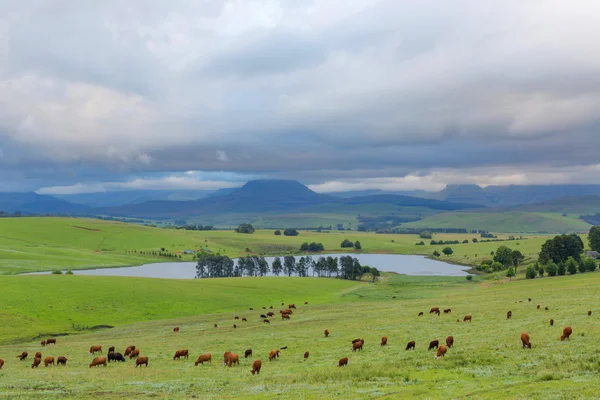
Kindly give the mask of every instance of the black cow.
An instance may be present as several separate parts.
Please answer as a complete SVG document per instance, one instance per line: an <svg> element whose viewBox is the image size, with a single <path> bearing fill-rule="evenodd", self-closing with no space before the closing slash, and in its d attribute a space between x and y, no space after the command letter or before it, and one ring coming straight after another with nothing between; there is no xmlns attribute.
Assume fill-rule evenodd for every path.
<svg viewBox="0 0 600 400"><path fill-rule="evenodd" d="M110 352L112 353L108 353L107 358L108 358L108 362L115 361L115 362L118 361L125 362L125 360L124 356L120 353Z"/></svg>

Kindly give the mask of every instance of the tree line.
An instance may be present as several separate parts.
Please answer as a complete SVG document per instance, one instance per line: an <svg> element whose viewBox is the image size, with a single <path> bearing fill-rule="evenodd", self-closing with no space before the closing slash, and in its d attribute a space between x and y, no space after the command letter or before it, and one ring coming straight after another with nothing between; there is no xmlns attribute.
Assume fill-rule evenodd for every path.
<svg viewBox="0 0 600 400"><path fill-rule="evenodd" d="M316 260L309 256L302 256L297 261L295 256L283 256L283 262L281 257L274 257L271 267L263 256L249 256L237 258L237 263L229 257L218 254L212 255L203 254L198 256L196 278L241 277L264 276L270 273L276 276L294 276L305 277L309 276L326 277L333 277L351 280L360 280L364 274L371 274L372 279L376 280L380 273L376 268L361 265L357 259L350 256L334 257L320 257Z"/></svg>

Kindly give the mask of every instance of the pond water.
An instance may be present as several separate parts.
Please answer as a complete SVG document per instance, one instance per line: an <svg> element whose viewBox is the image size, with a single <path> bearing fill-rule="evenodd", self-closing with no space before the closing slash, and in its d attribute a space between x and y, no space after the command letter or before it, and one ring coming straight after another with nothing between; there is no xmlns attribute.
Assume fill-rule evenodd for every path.
<svg viewBox="0 0 600 400"><path fill-rule="evenodd" d="M312 257L315 261L322 256L340 257L346 255L350 255L358 259L361 265L375 267L381 271L392 272L408 275L435 276L464 276L469 274L462 269L468 268L426 258L422 256L408 255L368 254L322 254ZM192 279L196 277L196 262L180 262L168 263L155 263L132 267L108 268L81 270L73 270L74 275L126 276L133 277L183 279ZM275 257L265 257L270 267ZM35 273L36 274L48 274L51 272ZM296 262L301 257L296 256Z"/></svg>

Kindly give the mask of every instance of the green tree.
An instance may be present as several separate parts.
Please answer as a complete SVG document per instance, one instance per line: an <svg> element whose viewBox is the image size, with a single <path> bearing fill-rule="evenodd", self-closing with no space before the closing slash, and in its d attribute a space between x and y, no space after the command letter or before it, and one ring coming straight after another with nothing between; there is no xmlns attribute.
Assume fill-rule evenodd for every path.
<svg viewBox="0 0 600 400"><path fill-rule="evenodd" d="M447 256L448 256L454 253L453 252L453 251L451 247L446 247L441 251Z"/></svg>
<svg viewBox="0 0 600 400"><path fill-rule="evenodd" d="M372 267L370 272L372 277L372 282L375 282L380 275L380 273L378 269L374 267Z"/></svg>
<svg viewBox="0 0 600 400"><path fill-rule="evenodd" d="M511 254L511 261L513 266L517 267L525 260L525 256L518 250L513 250Z"/></svg>
<svg viewBox="0 0 600 400"><path fill-rule="evenodd" d="M547 264L551 261L558 264L564 263L569 257L573 257L577 261L579 261L584 248L583 242L579 236L575 234L571 234L569 235L560 235L556 236L552 239L547 240L542 246L539 256L539 261L543 264Z"/></svg>
<svg viewBox="0 0 600 400"><path fill-rule="evenodd" d="M473 238L472 241L473 243L477 243L478 241L478 239L477 238Z"/></svg>
<svg viewBox="0 0 600 400"><path fill-rule="evenodd" d="M582 259L578 264L578 271L581 273L585 273L586 271L586 269L584 259Z"/></svg>
<svg viewBox="0 0 600 400"><path fill-rule="evenodd" d="M588 235L588 241L590 249L594 251L600 251L600 226L594 226L590 228Z"/></svg>
<svg viewBox="0 0 600 400"><path fill-rule="evenodd" d="M433 256L438 257L440 257L441 254L436 250L433 252Z"/></svg>
<svg viewBox="0 0 600 400"><path fill-rule="evenodd" d="M305 242L301 245L300 250L303 251L308 251L309 249L309 244L306 242Z"/></svg>
<svg viewBox="0 0 600 400"><path fill-rule="evenodd" d="M279 229L274 231L274 235L278 236L281 235L281 231Z"/></svg>
<svg viewBox="0 0 600 400"><path fill-rule="evenodd" d="M282 269L282 263L280 257L275 257L275 258L272 264L272 271L275 276L279 276L280 273L281 275Z"/></svg>
<svg viewBox="0 0 600 400"><path fill-rule="evenodd" d="M506 276L510 278L508 279L511 280L513 279L511 278L515 276L515 272L513 268L509 268L507 271L507 272Z"/></svg>
<svg viewBox="0 0 600 400"><path fill-rule="evenodd" d="M255 231L254 227L251 224L245 223L241 224L236 229L237 234L238 233L251 234L255 232Z"/></svg>
<svg viewBox="0 0 600 400"><path fill-rule="evenodd" d="M526 279L534 279L537 275L537 274L534 268L530 266L530 267L527 268L526 273Z"/></svg>
<svg viewBox="0 0 600 400"><path fill-rule="evenodd" d="M286 236L298 236L299 234L297 230L292 228L287 228L289 229L285 229L283 234Z"/></svg>
<svg viewBox="0 0 600 400"><path fill-rule="evenodd" d="M295 257L291 256L285 256L284 259L283 271L285 275L290 276L296 271L296 262Z"/></svg>
<svg viewBox="0 0 600 400"><path fill-rule="evenodd" d="M567 271L568 271L570 275L573 275L577 273L578 266L578 262L572 257L569 257L565 263L565 267Z"/></svg>
<svg viewBox="0 0 600 400"><path fill-rule="evenodd" d="M594 272L596 269L597 265L594 259L593 259L589 257L585 257L583 260L583 262L585 266L585 270L588 272Z"/></svg>
<svg viewBox="0 0 600 400"><path fill-rule="evenodd" d="M495 253L493 260L500 263L505 267L510 266L508 265L513 265L513 260L512 255L513 251L509 248L505 246L499 246Z"/></svg>
<svg viewBox="0 0 600 400"><path fill-rule="evenodd" d="M540 266L537 272L538 272L539 276L542 277L544 276L544 267L542 266Z"/></svg>
<svg viewBox="0 0 600 400"><path fill-rule="evenodd" d="M347 239L344 239L341 243L341 248L350 248L354 247L354 243Z"/></svg>
<svg viewBox="0 0 600 400"><path fill-rule="evenodd" d="M549 277L550 276L556 276L558 273L558 267L555 263L551 262L545 266L545 269Z"/></svg>
<svg viewBox="0 0 600 400"><path fill-rule="evenodd" d="M558 263L558 274L559 276L563 276L566 275L566 268L564 263L560 263L559 265Z"/></svg>
<svg viewBox="0 0 600 400"><path fill-rule="evenodd" d="M423 239L431 239L432 237L432 233L429 231L428 231L424 230L426 231L422 231L419 233L419 237Z"/></svg>
<svg viewBox="0 0 600 400"><path fill-rule="evenodd" d="M354 248L357 250L361 250L362 249L361 244L359 241L356 241L354 244Z"/></svg>
<svg viewBox="0 0 600 400"><path fill-rule="evenodd" d="M496 261L494 261L491 266L491 269L494 271L500 271L505 268L504 267L500 262Z"/></svg>
<svg viewBox="0 0 600 400"><path fill-rule="evenodd" d="M473 277L473 275L467 275L466 278L467 279L465 280L472 281Z"/></svg>

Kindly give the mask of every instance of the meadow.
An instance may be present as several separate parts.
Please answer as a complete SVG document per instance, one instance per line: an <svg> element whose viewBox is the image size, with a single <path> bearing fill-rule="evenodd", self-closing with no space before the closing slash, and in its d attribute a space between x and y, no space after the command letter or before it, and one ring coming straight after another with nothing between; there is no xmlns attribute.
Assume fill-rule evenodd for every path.
<svg viewBox="0 0 600 400"><path fill-rule="evenodd" d="M435 249L439 251L445 246L429 246L430 240L423 240L426 244L422 247L415 244L421 240L417 235L382 235L369 232L343 231L320 232L302 231L296 237L275 236L272 230L259 230L250 235L237 233L233 231L190 231L158 228L119 222L91 219L34 217L30 218L0 218L0 274L11 274L58 269L77 269L128 266L154 262L173 261L173 258L159 257L139 253L165 250L171 253L181 253L186 250L198 250L203 248L232 257L244 256L249 254L272 255L300 254L299 249L303 242L322 242L327 253L347 252L339 246L343 240L360 241L364 253L414 254L431 255ZM469 240L467 244L452 245L453 255L440 257L446 261L467 265L477 265L499 246L503 244L520 251L528 258L526 262L530 263L536 258L542 244L548 237L544 235L527 235L526 240L502 242L472 243L471 239L478 236L474 234L435 234L434 240ZM181 254L181 260L192 261L192 255ZM504 239L508 235L498 235Z"/></svg>
<svg viewBox="0 0 600 400"><path fill-rule="evenodd" d="M138 396L158 398L278 398L282 399L363 398L515 398L530 399L597 398L600 367L597 349L600 285L600 272L580 275L515 281L467 281L463 278L414 277L386 274L377 284L345 282L320 278L247 278L184 282L195 289L186 293L178 281L72 276L3 277L3 301L14 296L22 296L12 304L12 312L25 317L2 322L0 355L6 362L0 373L0 398L132 398ZM30 325L42 325L51 319L50 330L69 326L68 317L88 315L89 324L112 323L118 326L76 335L58 336L56 346L41 348L39 338L25 339L7 324L27 332ZM87 368L92 358L87 353L91 345L114 346L122 353L128 345L136 345L149 359L149 367L135 368L133 360L98 368ZM67 367L30 368L31 360L21 362L15 357L23 351L68 357ZM442 340L453 334L456 342L443 359L436 360L426 347L432 339ZM277 318L281 301L298 305L289 322ZM240 366L222 367L222 355L227 349L241 355ZM272 306L277 316L268 324L261 323L262 306ZM212 353L213 364L194 366L194 360L202 353ZM531 335L532 349L523 349L519 337L524 330ZM176 349L190 349L190 360L172 360ZM364 351L352 353L352 338L365 338ZM264 362L260 375L252 376L249 369L256 358ZM451 308L453 313L437 316L426 312L432 307ZM573 326L572 338L561 343L560 336L564 325ZM268 351L287 346L278 360L268 361ZM407 341L416 340L416 351L404 351ZM337 368L337 360L349 356L349 366ZM382 335L388 336L388 345L382 348L378 343ZM244 349L253 349L253 357L244 360ZM474 316L471 323L461 322L466 313ZM247 322L234 321L234 316L247 317ZM303 362L304 351L310 351L310 358ZM324 328L332 333L327 339L323 334ZM174 333L173 326L180 326L180 332ZM137 322L158 317L162 320ZM514 317L505 319L510 309ZM7 287L15 288L6 296ZM549 318L556 320L551 328Z"/></svg>

